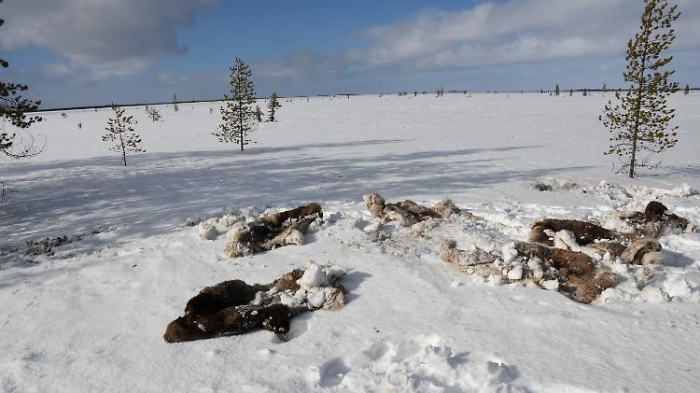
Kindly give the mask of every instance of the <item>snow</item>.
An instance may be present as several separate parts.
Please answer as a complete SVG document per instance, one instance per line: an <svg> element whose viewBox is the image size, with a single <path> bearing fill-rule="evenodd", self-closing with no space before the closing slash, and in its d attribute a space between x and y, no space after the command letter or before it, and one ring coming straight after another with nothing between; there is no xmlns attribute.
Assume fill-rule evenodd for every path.
<svg viewBox="0 0 700 393"><path fill-rule="evenodd" d="M512 280L518 280L522 279L523 275L523 270L522 266L517 266L508 272L507 277Z"/></svg>
<svg viewBox="0 0 700 393"><path fill-rule="evenodd" d="M447 95L443 98L370 96L284 101L277 123L261 123L244 153L218 143L211 134L219 120L215 104L181 104L179 112L159 106L163 121L151 123L142 107L127 108L149 153L131 156L125 169L101 140L109 109L49 113L31 131L48 139L46 152L32 159L1 163L0 177L12 191L2 204L0 270L0 386L3 391L234 391L238 392L473 391L659 391L694 392L700 381L697 332L700 321L700 233L696 231L662 236L664 266L628 266L606 257L601 262L617 274L619 286L606 290L595 305L578 305L559 293L556 279L533 288L465 275L439 259L440 240L453 238L460 248L502 252L509 277L543 268L537 259L513 268L513 242L526 240L531 223L544 218L590 219L610 229L625 229L615 211L641 210L655 198L694 224L700 223L699 133L691 132L700 126L700 95L674 96L680 143L663 157L663 167L633 180L611 172L611 160L603 155L609 136L596 119L608 97L553 97L515 94ZM166 324L181 314L187 301L205 286L232 279L264 284L295 268L308 267L304 292L280 294L289 302L324 304L327 291L312 289L330 276L339 278L347 293L344 309L301 314L293 320L286 343L266 331L183 344L166 344L162 337ZM303 245L290 245L265 253L233 259L224 256L227 235L264 212L287 209L315 201L324 208L324 222L305 235ZM447 197L480 220L459 217L404 228L380 222L367 211L361 195L377 192L389 202L410 199L428 207ZM75 240L46 253L32 254L24 241L63 236ZM539 191L532 184L552 185L550 190Z"/></svg>
<svg viewBox="0 0 700 393"><path fill-rule="evenodd" d="M203 222L198 225L197 235L198 233L199 238L206 240L215 240L219 233L215 226L205 222Z"/></svg>

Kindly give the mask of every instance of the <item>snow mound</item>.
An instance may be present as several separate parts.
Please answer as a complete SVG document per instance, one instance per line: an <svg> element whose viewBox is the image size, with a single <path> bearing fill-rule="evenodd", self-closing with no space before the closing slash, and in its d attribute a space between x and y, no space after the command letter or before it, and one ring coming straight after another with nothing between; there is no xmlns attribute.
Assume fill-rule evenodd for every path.
<svg viewBox="0 0 700 393"><path fill-rule="evenodd" d="M207 240L215 240L219 235L217 228L213 225L209 223L205 222L200 222L197 228L197 234L200 239Z"/></svg>
<svg viewBox="0 0 700 393"><path fill-rule="evenodd" d="M656 199L663 197L687 198L700 195L699 191L692 188L688 183L683 183L671 188L663 188L635 185L623 185L613 184L601 179L598 183L580 184L568 180L552 179L542 181L528 183L527 187L538 191L549 192L567 191L582 192L589 194L598 195L609 200L626 200L644 197Z"/></svg>
<svg viewBox="0 0 700 393"><path fill-rule="evenodd" d="M314 261L307 262L303 275L295 282L299 285L299 289L295 291L279 292L278 288L274 287L268 292L259 292L256 296L254 303L262 303L267 299L278 297L283 305L294 308L301 307L310 310L322 309L329 310L338 310L345 304L345 295L343 291L335 285L347 272L346 268L335 265L320 265L313 262Z"/></svg>
<svg viewBox="0 0 700 393"><path fill-rule="evenodd" d="M455 354L450 346L441 345L441 337L433 336L420 336L410 340L396 341L388 340L380 341L358 354L347 358L340 357L329 361L321 366L310 367L307 376L309 382L317 386L348 391L420 392L469 391L493 391L526 392L526 388L517 384L519 373L516 367L505 364L499 360L488 358L477 360L465 352Z"/></svg>
<svg viewBox="0 0 700 393"><path fill-rule="evenodd" d="M326 286L336 281L346 273L347 269L336 265L322 266L310 261L306 265L304 275L296 282L303 288L310 288Z"/></svg>
<svg viewBox="0 0 700 393"><path fill-rule="evenodd" d="M568 191L580 187L577 183L567 180L548 179L550 180L534 182L528 184L529 188L542 192L549 191L553 192L558 191Z"/></svg>

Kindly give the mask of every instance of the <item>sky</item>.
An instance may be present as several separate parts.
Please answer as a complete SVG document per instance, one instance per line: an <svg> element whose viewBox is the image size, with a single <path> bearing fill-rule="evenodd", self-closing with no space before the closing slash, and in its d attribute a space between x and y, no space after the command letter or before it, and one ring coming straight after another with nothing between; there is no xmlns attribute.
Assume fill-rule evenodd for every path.
<svg viewBox="0 0 700 393"><path fill-rule="evenodd" d="M0 29L0 58L10 61L10 68L0 71L1 80L30 85L26 96L42 100L42 108L160 102L171 101L176 94L179 100L219 99L228 91L228 69L237 57L251 65L257 96L269 96L273 91L282 96L352 93L356 94L446 90L505 91L552 89L556 83L563 89L625 86L622 77L626 44L638 28L643 0L468 0L420 1L414 0L292 1L286 0L248 1L226 0L6 0L0 4L0 17L7 21ZM682 85L700 86L700 0L672 0L683 14L675 25L678 37L672 48L674 77Z"/></svg>

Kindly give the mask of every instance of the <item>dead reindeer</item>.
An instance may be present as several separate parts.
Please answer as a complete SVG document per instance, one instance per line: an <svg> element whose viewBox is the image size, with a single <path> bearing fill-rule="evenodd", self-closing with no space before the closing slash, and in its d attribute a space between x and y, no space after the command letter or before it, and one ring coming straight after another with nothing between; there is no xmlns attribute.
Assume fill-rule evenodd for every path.
<svg viewBox="0 0 700 393"><path fill-rule="evenodd" d="M576 243L583 246L590 244L597 240L617 240L625 236L595 224L583 221L576 220L546 219L534 223L529 236L529 242L544 244L551 247L554 246L554 233L566 230L573 234Z"/></svg>
<svg viewBox="0 0 700 393"><path fill-rule="evenodd" d="M372 215L387 222L394 222L405 227L409 227L419 222L431 219L447 219L453 215L461 213L459 209L447 198L436 204L433 208L429 208L419 205L413 201L409 200L396 203L386 203L383 197L377 194L365 194L363 199Z"/></svg>
<svg viewBox="0 0 700 393"><path fill-rule="evenodd" d="M212 338L231 335L240 335L256 329L265 329L277 334L281 341L285 341L293 317L303 312L320 309L337 310L345 304L345 293L343 288L338 282L345 273L344 269L333 267L325 267L310 263L305 270L295 269L269 284L258 284L250 285L240 280L225 281L217 285L205 288L188 302L184 310L184 315L169 323L164 334L164 340L170 343ZM308 271L311 278L304 276ZM320 276L323 282L318 282Z"/></svg>
<svg viewBox="0 0 700 393"><path fill-rule="evenodd" d="M648 237L645 231L636 231L630 234L620 233L606 229L592 223L576 220L567 220L547 219L534 223L529 236L530 242L543 244L557 248L581 252L591 255L596 254L601 257L620 258L623 263L642 265L663 263L663 256L660 252L662 247L658 241L652 237Z"/></svg>
<svg viewBox="0 0 700 393"><path fill-rule="evenodd" d="M283 226L288 221L296 221L300 219L312 216L316 216L323 219L323 214L321 206L317 203L310 203L310 204L298 207L290 210L277 213L267 214L264 216L263 220L266 224L277 227Z"/></svg>
<svg viewBox="0 0 700 393"><path fill-rule="evenodd" d="M224 249L225 253L231 257L238 257L271 250L286 245L304 245L304 236L313 222L324 217L320 204L312 203L291 210L265 215L262 219L246 224L232 231L229 235L229 242Z"/></svg>
<svg viewBox="0 0 700 393"><path fill-rule="evenodd" d="M447 239L443 239L441 243L441 250L440 255L441 259L454 265L459 270L465 273L472 274L476 274L483 277L488 277L495 274L500 274L500 271L491 271L490 266L500 257L496 254L487 252L476 247L472 250L459 250L455 241ZM486 268L478 268L481 266L486 266Z"/></svg>
<svg viewBox="0 0 700 393"><path fill-rule="evenodd" d="M597 298L605 289L613 287L617 284L614 273L601 269L591 257L582 252L548 247L531 243L516 243L515 248L520 256L528 259L537 258L546 262L546 266L556 269L560 285L557 290L575 301L588 304Z"/></svg>
<svg viewBox="0 0 700 393"><path fill-rule="evenodd" d="M185 318L194 319L202 315L213 314L226 308L239 306L251 302L255 297L256 293L269 290L272 286L259 284L249 285L241 280L230 280L218 284L214 286L204 288L194 297L188 301L185 307Z"/></svg>
<svg viewBox="0 0 700 393"><path fill-rule="evenodd" d="M441 258L445 261L454 265L461 271L467 274L479 276L483 278L497 279L505 283L521 282L525 285L536 285L546 289L557 290L573 300L582 303L588 304L595 300L605 289L616 286L616 279L614 273L599 268L593 259L582 252L553 248L542 244L519 242L514 243L513 247L517 255L513 260L506 264L501 261L502 256L496 251L487 252L476 248L470 251L457 249L454 241L448 240L443 240L441 252Z"/></svg>
<svg viewBox="0 0 700 393"><path fill-rule="evenodd" d="M662 247L660 243L655 239L651 237L645 237L633 241L628 245L620 257L622 262L629 264L642 265L659 264L663 264L664 260L663 254L661 253Z"/></svg>
<svg viewBox="0 0 700 393"><path fill-rule="evenodd" d="M697 228L686 219L673 213L664 205L657 201L652 201L647 204L644 212L630 211L615 212L615 216L627 221L633 225L637 233L644 236L657 238L660 236L672 233L688 232L692 232Z"/></svg>
<svg viewBox="0 0 700 393"><path fill-rule="evenodd" d="M238 335L246 333L257 328L262 328L282 336L289 331L290 321L293 315L292 309L279 303L268 306L260 307L245 305L227 308L213 314L205 314L194 320L190 320L185 317L179 317L168 325L163 339L169 343L199 340L231 335Z"/></svg>

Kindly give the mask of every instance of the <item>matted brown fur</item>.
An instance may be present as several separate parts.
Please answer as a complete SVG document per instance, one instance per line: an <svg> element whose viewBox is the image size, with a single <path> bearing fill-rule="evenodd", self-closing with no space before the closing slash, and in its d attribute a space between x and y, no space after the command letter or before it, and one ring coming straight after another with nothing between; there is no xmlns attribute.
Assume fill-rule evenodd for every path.
<svg viewBox="0 0 700 393"><path fill-rule="evenodd" d="M195 319L190 319L186 317L179 317L167 325L164 340L169 343L181 342L213 338L226 335L236 335L243 334L257 328L262 328L278 334L286 334L289 330L290 320L293 314L292 309L279 303L266 306L242 306L225 308L213 314L202 315Z"/></svg>
<svg viewBox="0 0 700 393"><path fill-rule="evenodd" d="M384 209L386 205L385 200L380 195L376 194L367 194L362 197L364 201L372 215L378 218L384 218Z"/></svg>
<svg viewBox="0 0 700 393"><path fill-rule="evenodd" d="M456 266L460 271L465 272L471 267L483 265L489 265L499 258L492 254L477 248L475 251L469 251L457 249L455 240L444 239L441 243L440 256L442 260ZM490 276L490 271L488 275L482 270L483 275Z"/></svg>
<svg viewBox="0 0 700 393"><path fill-rule="evenodd" d="M616 286L616 280L613 273L609 272L603 272L592 278L583 278L575 276L570 276L566 282L560 286L560 291L569 297L573 300L581 303L588 304L592 302L599 297L602 292L606 289Z"/></svg>
<svg viewBox="0 0 700 393"><path fill-rule="evenodd" d="M655 238L647 237L632 241L621 256L621 260L626 263L639 265L646 264L646 260L645 255L651 253L659 253L662 249L661 245ZM655 259L651 260L655 262Z"/></svg>
<svg viewBox="0 0 700 393"><path fill-rule="evenodd" d="M596 272L596 264L589 256L583 253L564 249L552 248L551 251L552 252L551 256L552 266L559 270L561 277L567 277L572 275L582 278L592 278Z"/></svg>
<svg viewBox="0 0 700 393"><path fill-rule="evenodd" d="M664 226L670 229L676 229L685 230L689 225L689 221L671 212L666 206L659 202L655 201L652 201L646 206L644 214L647 223L660 223Z"/></svg>
<svg viewBox="0 0 700 393"><path fill-rule="evenodd" d="M647 204L644 212L636 212L632 211L622 212L616 212L616 215L620 218L635 224L637 236L658 237L669 232L691 231L695 228L688 220L673 213L663 204L657 201L652 201Z"/></svg>
<svg viewBox="0 0 700 393"><path fill-rule="evenodd" d="M317 203L312 202L306 205L300 206L296 208L278 213L266 214L262 220L267 224L275 227L279 227L289 220L297 220L314 215L323 218L323 214L321 206Z"/></svg>
<svg viewBox="0 0 700 393"><path fill-rule="evenodd" d="M269 290L272 286L271 284L265 285L256 284L250 285L241 280L229 280L213 286L206 287L200 291L197 295L188 301L184 309L185 317L193 319L205 314L213 314L226 308L246 304L250 302L254 299L257 292Z"/></svg>
<svg viewBox="0 0 700 393"><path fill-rule="evenodd" d="M304 275L304 270L300 269L296 269L292 271L285 274L280 278L276 280L272 283L271 287L277 287L279 290L284 292L291 291L296 292L300 287L297 281Z"/></svg>
<svg viewBox="0 0 700 393"><path fill-rule="evenodd" d="M554 267L555 273L548 279L556 278L559 282L558 291L575 301L583 303L590 303L598 297L602 291L617 284L615 274L598 268L594 260L586 254L576 251L553 248L537 243L516 242L514 247L523 262L533 259L540 259L544 270ZM445 239L441 244L441 258L447 262L457 265L460 271L469 272L478 276L486 277L502 275L505 282L514 282L506 278L507 274L502 266L493 266L493 262L496 256L478 249L473 251L458 250L454 241ZM523 282L532 281L533 276L522 277Z"/></svg>
<svg viewBox="0 0 700 393"><path fill-rule="evenodd" d="M619 257L623 254L627 247L623 244L618 242L610 241L606 241L594 243L588 246L595 251L598 255L603 256L607 253L613 258Z"/></svg>
<svg viewBox="0 0 700 393"><path fill-rule="evenodd" d="M588 304L597 298L605 289L613 287L617 285L617 281L614 273L602 270L597 268L595 262L587 255L580 252L553 248L552 250L552 265L559 270L561 284L560 291L568 296L573 300L582 303Z"/></svg>
<svg viewBox="0 0 700 393"><path fill-rule="evenodd" d="M165 341L171 343L198 340L230 335L239 335L258 328L266 329L277 334L282 341L287 339L283 336L288 332L291 318L295 315L309 310L306 306L290 307L279 303L279 298L269 298L261 303L256 295L260 292L266 292L273 288L280 292L296 292L300 287L297 281L304 275L304 270L296 269L268 284L256 284L250 285L240 280L230 280L203 289L186 303L184 315L169 323L163 336ZM337 310L345 304L345 291L341 285L335 284L329 292L329 297L322 308L329 310Z"/></svg>
<svg viewBox="0 0 700 393"><path fill-rule="evenodd" d="M265 215L262 220L247 224L237 231L226 246L224 252L231 257L237 257L271 250L275 248L291 244L302 244L303 236L293 236L295 230L304 235L310 226L317 218L323 218L321 206L315 202L287 211Z"/></svg>
<svg viewBox="0 0 700 393"><path fill-rule="evenodd" d="M533 224L529 237L529 242L545 244L551 247L554 245L553 239L545 232L558 232L564 230L570 231L574 234L576 242L580 245L586 245L592 243L596 240L615 240L625 236L621 235L595 224L583 221L575 220L546 219Z"/></svg>
<svg viewBox="0 0 700 393"><path fill-rule="evenodd" d="M410 226L416 223L430 219L440 219L447 218L453 214L459 214L459 210L448 198L436 204L434 208L430 208L420 205L415 202L410 200L394 203L386 203L383 197L377 194L365 194L363 199L371 213L376 217L387 221L391 221L403 226Z"/></svg>

